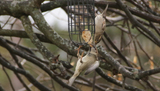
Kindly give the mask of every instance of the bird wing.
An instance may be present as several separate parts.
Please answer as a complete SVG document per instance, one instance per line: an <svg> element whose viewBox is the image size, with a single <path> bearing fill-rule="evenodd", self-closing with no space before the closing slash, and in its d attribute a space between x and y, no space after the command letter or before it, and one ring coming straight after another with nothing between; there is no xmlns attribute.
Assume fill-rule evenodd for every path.
<svg viewBox="0 0 160 91"><path fill-rule="evenodd" d="M106 26L106 22L102 15L102 14L98 15L97 15L95 19L95 44L99 43L104 32Z"/></svg>
<svg viewBox="0 0 160 91"><path fill-rule="evenodd" d="M95 57L87 54L87 55L82 58L83 63L81 63L81 67L79 68L83 68L81 70L83 71L89 68L90 66L90 65L94 64L95 60L96 61Z"/></svg>
<svg viewBox="0 0 160 91"><path fill-rule="evenodd" d="M99 61L95 61L95 63L90 66L85 72L84 74L86 75L90 73L90 72L94 70L98 67L99 67L99 63L100 65Z"/></svg>
<svg viewBox="0 0 160 91"><path fill-rule="evenodd" d="M102 34L98 34L98 32L95 36L95 44L99 43L102 38Z"/></svg>

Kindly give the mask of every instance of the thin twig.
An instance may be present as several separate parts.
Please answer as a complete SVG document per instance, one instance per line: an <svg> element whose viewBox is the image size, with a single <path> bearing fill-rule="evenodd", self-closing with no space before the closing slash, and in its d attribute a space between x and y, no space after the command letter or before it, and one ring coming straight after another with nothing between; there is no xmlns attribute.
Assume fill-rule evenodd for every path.
<svg viewBox="0 0 160 91"><path fill-rule="evenodd" d="M155 31L156 31L159 36L160 36L160 29L159 29L151 22L149 22L151 26L152 27L153 27Z"/></svg>
<svg viewBox="0 0 160 91"><path fill-rule="evenodd" d="M111 49L105 41L103 37L102 39L103 43L104 43L106 48L113 53L113 54L118 55L115 51Z"/></svg>
<svg viewBox="0 0 160 91"><path fill-rule="evenodd" d="M137 47L134 39L131 34L130 25L129 27L129 22L127 20L127 25L130 35L131 39L132 37L133 42L135 49L134 47L136 55L138 59L139 64L141 68L141 70L145 70L144 69L141 62L139 55L137 51Z"/></svg>
<svg viewBox="0 0 160 91"><path fill-rule="evenodd" d="M143 48L138 40L136 38L136 41L141 50L143 51L148 58L149 59L154 63L154 66L155 64L158 68L160 66L156 65L158 64L154 62L156 61L153 61L149 55Z"/></svg>
<svg viewBox="0 0 160 91"><path fill-rule="evenodd" d="M97 68L96 71L99 75L108 81L113 83L117 85L122 87L123 85L123 83L108 76L99 68ZM124 87L129 90L134 91L144 91L140 89L132 86L130 86L126 84L124 84Z"/></svg>
<svg viewBox="0 0 160 91"><path fill-rule="evenodd" d="M104 35L107 40L111 45L117 52L119 56L120 57L121 57L128 66L132 67L132 66L125 57L126 56L123 56L121 52L119 50L114 44L109 37L105 31L104 34Z"/></svg>
<svg viewBox="0 0 160 91"><path fill-rule="evenodd" d="M126 4L125 6L121 1L122 0L116 0L116 1L118 4L124 11L128 17L131 22L134 28L135 26L143 30L148 36L153 37L151 38L155 41L155 45L156 43L159 47L160 45L160 39L155 36L150 30L145 27L140 23L138 22L136 18L135 19L129 10Z"/></svg>
<svg viewBox="0 0 160 91"><path fill-rule="evenodd" d="M154 91L158 91L159 90L155 88L157 87L153 87L155 86L148 80L144 80L150 88Z"/></svg>
<svg viewBox="0 0 160 91"><path fill-rule="evenodd" d="M2 27L2 28L7 24L11 17L12 16L10 16Z"/></svg>
<svg viewBox="0 0 160 91"><path fill-rule="evenodd" d="M15 89L9 76L9 75L5 69L4 66L2 68L6 75L9 81L11 87L13 91L15 91Z"/></svg>

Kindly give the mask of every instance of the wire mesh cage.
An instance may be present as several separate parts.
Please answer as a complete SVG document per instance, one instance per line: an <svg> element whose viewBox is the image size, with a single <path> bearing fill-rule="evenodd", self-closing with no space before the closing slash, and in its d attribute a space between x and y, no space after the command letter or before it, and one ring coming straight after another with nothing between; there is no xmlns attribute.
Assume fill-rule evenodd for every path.
<svg viewBox="0 0 160 91"><path fill-rule="evenodd" d="M80 44L86 44L86 42L82 39L82 35L81 37L83 31L90 31L92 39L94 39L95 27L95 14L94 10L95 10L94 4L94 0L68 0L67 2L68 6L67 4L68 14L68 28L69 36L73 43L75 44L74 40L75 42L76 40L76 45L77 43Z"/></svg>

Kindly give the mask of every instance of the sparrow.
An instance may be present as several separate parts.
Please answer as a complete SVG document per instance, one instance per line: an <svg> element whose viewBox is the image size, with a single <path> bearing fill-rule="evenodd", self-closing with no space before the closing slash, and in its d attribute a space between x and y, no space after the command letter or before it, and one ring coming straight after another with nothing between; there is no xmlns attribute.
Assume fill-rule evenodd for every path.
<svg viewBox="0 0 160 91"><path fill-rule="evenodd" d="M104 18L104 14L105 14L108 7L108 4L105 9L102 13L103 14L96 15L95 20L95 36L94 40L95 44L99 43L101 39L105 29L106 25L106 19Z"/></svg>
<svg viewBox="0 0 160 91"><path fill-rule="evenodd" d="M74 74L73 75L69 80L69 81L68 85L71 86L76 78L81 72L85 70L85 73L84 74L86 75L97 68L98 66L99 68L99 64L100 64L98 60L98 59L97 55L98 57L97 51L93 46L90 51L88 51L86 55L84 57L80 57L77 62ZM81 62L82 60L83 62L84 63Z"/></svg>

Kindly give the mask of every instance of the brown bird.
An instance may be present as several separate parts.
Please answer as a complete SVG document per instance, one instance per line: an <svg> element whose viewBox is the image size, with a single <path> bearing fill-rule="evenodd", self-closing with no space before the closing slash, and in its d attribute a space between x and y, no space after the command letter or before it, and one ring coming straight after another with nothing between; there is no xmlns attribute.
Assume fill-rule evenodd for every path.
<svg viewBox="0 0 160 91"><path fill-rule="evenodd" d="M105 29L106 25L106 21L104 17L104 13L105 14L108 7L108 4L105 9L102 13L103 14L96 15L95 20L95 40L94 38L95 42L94 40L95 44L99 43L101 39Z"/></svg>
<svg viewBox="0 0 160 91"><path fill-rule="evenodd" d="M93 47L92 44L93 42L91 32L89 30L85 29L82 33L82 39L87 43L91 46L89 47ZM77 48L78 52L77 53L78 59L82 59L83 55L83 52L81 56L79 53L79 51L82 46L83 45L79 46L78 50ZM82 62L84 61L80 60L81 63L84 63Z"/></svg>
<svg viewBox="0 0 160 91"><path fill-rule="evenodd" d="M100 64L98 60L97 53L96 49L93 47L92 46L91 51L87 51L89 52L83 57L82 58L80 57L77 62L75 71L73 75L69 80L68 86L69 84L71 86L76 78L81 72L85 70L85 75L96 69L99 65ZM81 62L82 60L83 62L84 63Z"/></svg>

